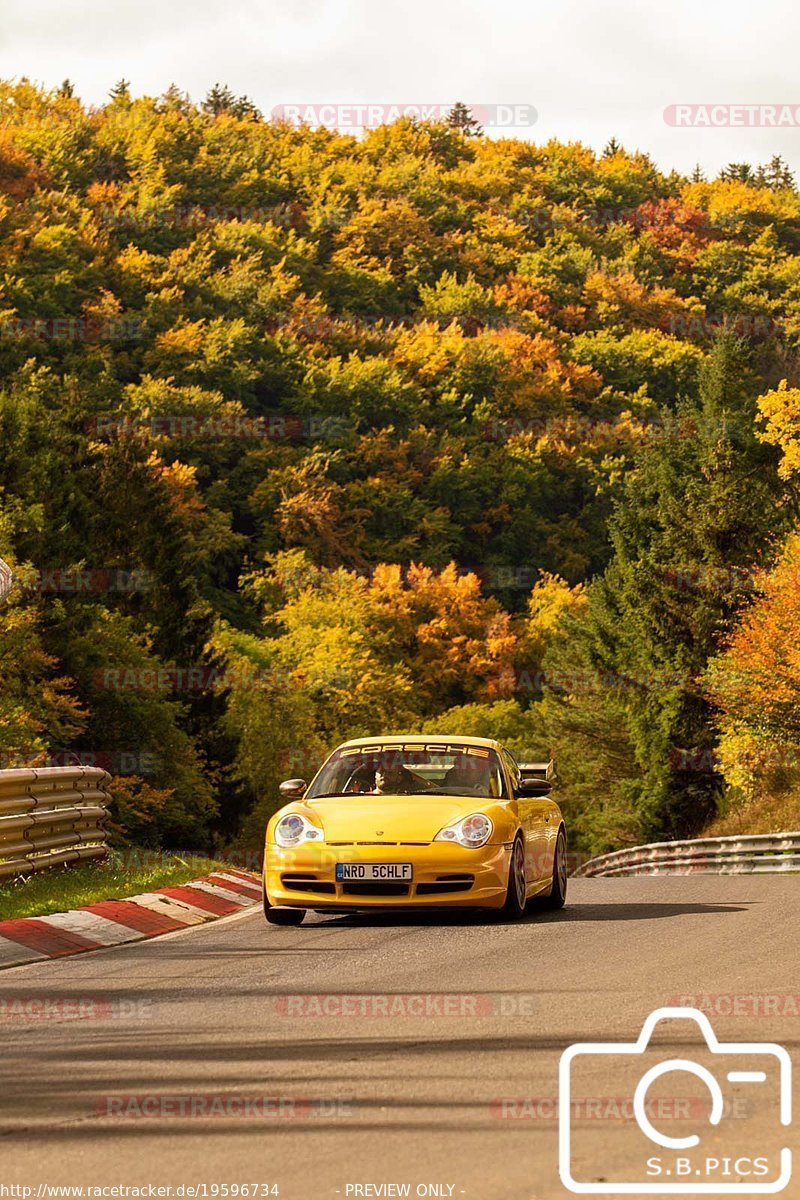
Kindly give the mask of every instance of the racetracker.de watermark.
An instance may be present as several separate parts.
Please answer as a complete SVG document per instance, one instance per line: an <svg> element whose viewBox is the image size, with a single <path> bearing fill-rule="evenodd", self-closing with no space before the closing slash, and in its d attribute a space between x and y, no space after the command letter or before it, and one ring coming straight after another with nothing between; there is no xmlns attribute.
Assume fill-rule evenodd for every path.
<svg viewBox="0 0 800 1200"><path fill-rule="evenodd" d="M18 571L18 580L26 588L41 594L76 595L111 593L127 594L151 590L156 581L155 575L144 568L68 568L48 567L35 569L29 572Z"/></svg>
<svg viewBox="0 0 800 1200"><path fill-rule="evenodd" d="M132 996L111 998L87 995L63 996L43 996L32 994L0 997L0 1025L7 1023L40 1022L102 1022L112 1020L138 1020L151 1018L155 1012L152 999Z"/></svg>
<svg viewBox="0 0 800 1200"><path fill-rule="evenodd" d="M160 754L145 750L102 750L82 748L78 750L62 750L28 756L17 754L0 755L0 770L21 769L37 769L55 767L97 767L113 775L131 776L153 775L163 767L163 758Z"/></svg>
<svg viewBox="0 0 800 1200"><path fill-rule="evenodd" d="M55 316L31 317L8 318L0 323L0 338L7 340L35 340L55 342L75 342L98 343L141 340L144 336L145 326L141 319L133 317L93 318Z"/></svg>
<svg viewBox="0 0 800 1200"><path fill-rule="evenodd" d="M668 999L667 1005L671 1007L692 1007L712 1018L723 1017L740 1017L764 1019L775 1018L784 1018L796 1020L800 1017L800 993L729 993L703 993L674 996Z"/></svg>
<svg viewBox="0 0 800 1200"><path fill-rule="evenodd" d="M675 103L666 107L663 114L665 123L670 126L682 128L800 128L800 103Z"/></svg>
<svg viewBox="0 0 800 1200"><path fill-rule="evenodd" d="M491 1103L490 1112L493 1118L503 1120L540 1122L545 1123L559 1121L559 1097L527 1097L500 1097ZM570 1114L572 1123L607 1122L630 1123L635 1119L633 1098L629 1097L607 1097L576 1098L571 1101ZM704 1120L708 1113L708 1102L703 1098L648 1097L644 1108L651 1121L662 1122L696 1120ZM733 1097L728 1106L727 1118L737 1120L747 1120L752 1112L752 1105L743 1097Z"/></svg>
<svg viewBox="0 0 800 1200"><path fill-rule="evenodd" d="M517 693L541 693L546 689L570 694L635 693L657 692L677 688L688 689L692 682L691 672L681 670L640 670L627 673L596 669L589 669L570 671L548 670L527 671L509 667L499 673L494 679L495 689L499 694L509 695Z"/></svg>
<svg viewBox="0 0 800 1200"><path fill-rule="evenodd" d="M303 212L302 206L296 200L267 206L236 204L198 205L190 204L116 209L106 204L95 210L105 224L124 231L145 232L157 227L188 230L211 227L215 224L233 222L260 224L270 223L290 228L301 220Z"/></svg>
<svg viewBox="0 0 800 1200"><path fill-rule="evenodd" d="M185 667L109 667L96 669L91 678L96 689L107 691L184 692L195 693L222 690L235 687L244 690L268 690L273 689L302 690L308 683L301 674L279 668L248 667L244 668L222 668L199 666ZM337 667L326 676L326 684L331 687L352 687L353 675L349 670Z"/></svg>
<svg viewBox="0 0 800 1200"><path fill-rule="evenodd" d="M339 129L370 129L393 123L402 118L436 122L447 120L453 109L453 104L422 102L403 102L399 103L369 102L360 103L300 101L276 105L270 113L273 120L297 126L306 125L314 127L322 126ZM526 103L478 103L465 106L472 118L485 128L507 128L530 127L537 122L538 114L534 105Z"/></svg>
<svg viewBox="0 0 800 1200"><path fill-rule="evenodd" d="M95 1111L98 1116L122 1119L207 1119L212 1118L291 1122L311 1120L350 1119L357 1115L358 1109L354 1101L338 1098L232 1093L178 1094L140 1093L136 1094L102 1095L98 1098Z"/></svg>
<svg viewBox="0 0 800 1200"><path fill-rule="evenodd" d="M275 1009L279 1016L293 1019L344 1018L359 1019L469 1019L497 1016L509 1018L514 1016L531 1017L539 1010L539 999L535 994L512 993L388 993L377 994L357 993L325 993L321 994L289 994L275 997Z"/></svg>
<svg viewBox="0 0 800 1200"><path fill-rule="evenodd" d="M89 435L104 440L119 440L127 438L164 438L184 441L209 442L234 440L283 442L288 441L337 439L346 436L353 428L352 422L346 418L318 415L303 417L292 414L274 414L251 416L245 414L219 415L187 413L154 415L145 417L109 413L96 416L85 423L85 430Z"/></svg>

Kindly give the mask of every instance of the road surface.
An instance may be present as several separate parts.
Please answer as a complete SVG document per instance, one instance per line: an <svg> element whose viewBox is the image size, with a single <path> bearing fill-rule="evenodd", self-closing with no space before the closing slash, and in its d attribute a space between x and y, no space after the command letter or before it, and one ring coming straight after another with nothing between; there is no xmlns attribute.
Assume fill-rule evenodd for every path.
<svg viewBox="0 0 800 1200"><path fill-rule="evenodd" d="M568 1195L558 1177L558 1133L554 1110L560 1053L574 1041L633 1041L648 1013L680 998L710 996L716 1031L725 1040L780 1041L796 1056L800 1016L786 998L799 993L800 880L790 877L572 879L567 909L512 924L465 916L310 917L300 929L267 927L259 911L151 941L5 971L0 977L0 1184L103 1186L276 1184L285 1200L391 1195L391 1190L354 1192L354 1186L396 1184L437 1185L440 1195L487 1200L547 1200ZM617 1169L624 1155L606 1123L595 1120L582 1128L584 1163ZM598 1094L619 1095L611 1081L597 1080Z"/></svg>

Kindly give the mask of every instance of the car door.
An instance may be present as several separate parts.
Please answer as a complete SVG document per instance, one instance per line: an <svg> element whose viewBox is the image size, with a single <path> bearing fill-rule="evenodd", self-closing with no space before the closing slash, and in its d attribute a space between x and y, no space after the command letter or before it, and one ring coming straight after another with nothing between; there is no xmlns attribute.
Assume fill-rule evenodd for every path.
<svg viewBox="0 0 800 1200"><path fill-rule="evenodd" d="M520 795L520 772L518 764L510 752L504 750L504 759L511 784L512 791L517 803L519 818L525 840L526 862L526 874L529 890L534 891L540 890L542 881L550 879L552 853L549 846L549 830L552 820L552 804L547 798Z"/></svg>

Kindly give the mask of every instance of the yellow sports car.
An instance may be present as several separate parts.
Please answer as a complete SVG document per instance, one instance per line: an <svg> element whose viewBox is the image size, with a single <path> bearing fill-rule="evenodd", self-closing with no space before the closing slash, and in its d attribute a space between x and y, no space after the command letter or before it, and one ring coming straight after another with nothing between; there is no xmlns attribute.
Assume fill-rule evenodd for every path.
<svg viewBox="0 0 800 1200"><path fill-rule="evenodd" d="M290 802L272 817L267 828L264 864L264 912L271 924L300 924L307 910L339 913L359 909L453 907L494 909L516 919L535 896L548 908L563 907L567 885L566 831L560 809L549 796L551 780L522 773L513 756L496 741L474 737L395 736L359 739L343 744L330 755L309 786L301 779L287 780L279 789Z"/></svg>

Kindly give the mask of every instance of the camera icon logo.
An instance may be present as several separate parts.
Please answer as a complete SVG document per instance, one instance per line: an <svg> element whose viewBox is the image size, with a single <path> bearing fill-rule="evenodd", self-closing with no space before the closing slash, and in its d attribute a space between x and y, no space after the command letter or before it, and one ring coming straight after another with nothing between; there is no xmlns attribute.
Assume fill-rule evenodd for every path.
<svg viewBox="0 0 800 1200"><path fill-rule="evenodd" d="M559 1170L562 1184L572 1193L590 1195L774 1195L784 1191L792 1177L792 1150L782 1144L792 1120L792 1063L786 1048L774 1043L720 1043L707 1016L695 1008L660 1008L647 1017L637 1041L630 1043L582 1043L569 1046L561 1056L559 1072ZM672 1022L692 1022L700 1042L688 1058L684 1040L680 1041L681 1056L667 1052L675 1047L653 1037L670 1033ZM597 1097L597 1079L607 1088L612 1079L617 1096Z"/></svg>

